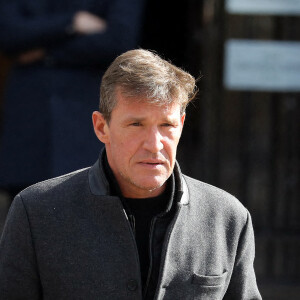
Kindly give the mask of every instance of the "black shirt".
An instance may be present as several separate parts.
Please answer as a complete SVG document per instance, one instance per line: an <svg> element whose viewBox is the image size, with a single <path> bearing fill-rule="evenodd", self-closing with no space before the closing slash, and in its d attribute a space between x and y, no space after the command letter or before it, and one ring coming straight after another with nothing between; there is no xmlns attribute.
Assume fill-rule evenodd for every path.
<svg viewBox="0 0 300 300"><path fill-rule="evenodd" d="M110 194L114 196L119 196L125 209L134 234L138 251L140 264L141 276L144 299L153 299L155 292L158 279L164 238L169 224L174 216L176 207L174 199L175 191L175 185L174 174L168 179L165 191L160 195L156 197L146 198L127 198L123 197L118 184L105 156L104 157L104 169L110 185Z"/></svg>
<svg viewBox="0 0 300 300"><path fill-rule="evenodd" d="M146 198L123 198L127 205L131 215L133 216L134 224L132 224L133 229L139 254L140 264L141 270L141 274L143 286L145 286L147 280L150 262L150 246L151 234L153 229L154 223L154 218L160 214L165 211L170 198L169 191L166 189L164 193L156 197Z"/></svg>

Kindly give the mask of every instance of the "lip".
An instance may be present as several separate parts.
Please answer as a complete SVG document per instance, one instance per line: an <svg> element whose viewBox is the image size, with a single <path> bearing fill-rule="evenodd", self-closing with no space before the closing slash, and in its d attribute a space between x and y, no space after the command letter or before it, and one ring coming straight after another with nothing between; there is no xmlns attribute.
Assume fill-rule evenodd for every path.
<svg viewBox="0 0 300 300"><path fill-rule="evenodd" d="M138 163L143 164L156 165L160 165L164 164L164 161L155 159L148 159L146 160L141 161Z"/></svg>
<svg viewBox="0 0 300 300"><path fill-rule="evenodd" d="M139 165L147 168L156 168L160 167L164 165L164 162L160 160L156 160L150 159L149 160L145 160L138 162Z"/></svg>

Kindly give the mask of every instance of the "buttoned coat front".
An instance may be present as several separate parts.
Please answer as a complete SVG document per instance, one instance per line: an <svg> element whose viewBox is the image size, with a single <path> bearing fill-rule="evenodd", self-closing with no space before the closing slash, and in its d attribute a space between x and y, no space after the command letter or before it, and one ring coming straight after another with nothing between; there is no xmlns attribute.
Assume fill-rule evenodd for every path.
<svg viewBox="0 0 300 300"><path fill-rule="evenodd" d="M26 189L15 198L9 213L0 244L0 294L2 300L27 299L33 300L38 299L97 299L106 300L119 299L142 300L138 254L133 234L119 198L110 196L108 183L103 172L101 162L97 161L93 167L40 183ZM177 164L174 171L176 179L181 181L182 197L176 214L168 229L164 243L158 283L155 299L174 300L207 299L211 300L224 299L261 299L257 286L253 267L254 249L253 230L249 213L234 197L219 189L181 174Z"/></svg>

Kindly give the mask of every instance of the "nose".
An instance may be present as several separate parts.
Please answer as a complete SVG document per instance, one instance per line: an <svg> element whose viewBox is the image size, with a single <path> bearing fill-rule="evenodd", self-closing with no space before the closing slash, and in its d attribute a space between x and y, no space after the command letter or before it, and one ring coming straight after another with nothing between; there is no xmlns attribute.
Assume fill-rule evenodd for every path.
<svg viewBox="0 0 300 300"><path fill-rule="evenodd" d="M156 127L148 130L147 134L145 136L144 141L144 145L143 143L144 149L145 149L152 153L156 153L160 151L164 148L163 141L163 137L157 127Z"/></svg>

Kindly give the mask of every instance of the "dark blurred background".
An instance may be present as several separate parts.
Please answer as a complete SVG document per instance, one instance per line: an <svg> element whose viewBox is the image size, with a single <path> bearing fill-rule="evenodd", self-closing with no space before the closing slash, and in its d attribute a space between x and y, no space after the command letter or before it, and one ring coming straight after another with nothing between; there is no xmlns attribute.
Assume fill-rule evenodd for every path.
<svg viewBox="0 0 300 300"><path fill-rule="evenodd" d="M146 3L141 47L155 50L164 57L198 77L202 77L198 84L199 90L198 99L188 107L186 123L178 154L178 158L184 173L224 189L237 197L249 210L252 215L256 237L256 258L255 265L258 283L263 299L300 299L300 219L299 174L299 116L300 86L281 86L276 83L276 71L281 72L285 69L276 68L278 60L266 57L274 67L274 74L269 81L269 85L241 85L228 82L225 76L229 77L238 70L229 67L230 52L229 41L246 40L250 46L261 41L268 41L272 47L274 41L286 42L293 41L295 48L299 49L300 12L290 11L286 13L271 11L266 7L262 10L235 11L225 6L231 1L233 9L236 1L198 0L188 0L184 2L150 0ZM10 65L10 61L2 56L0 60L0 88L2 92ZM3 221L7 205L5 192L1 194L0 213ZM296 76L300 77L300 66L296 61L294 67ZM247 71L247 66L240 63L240 72ZM256 67L254 61L251 71L255 75ZM247 56L247 46L241 55ZM261 64L259 73L264 72ZM287 2L282 1L282 7Z"/></svg>

